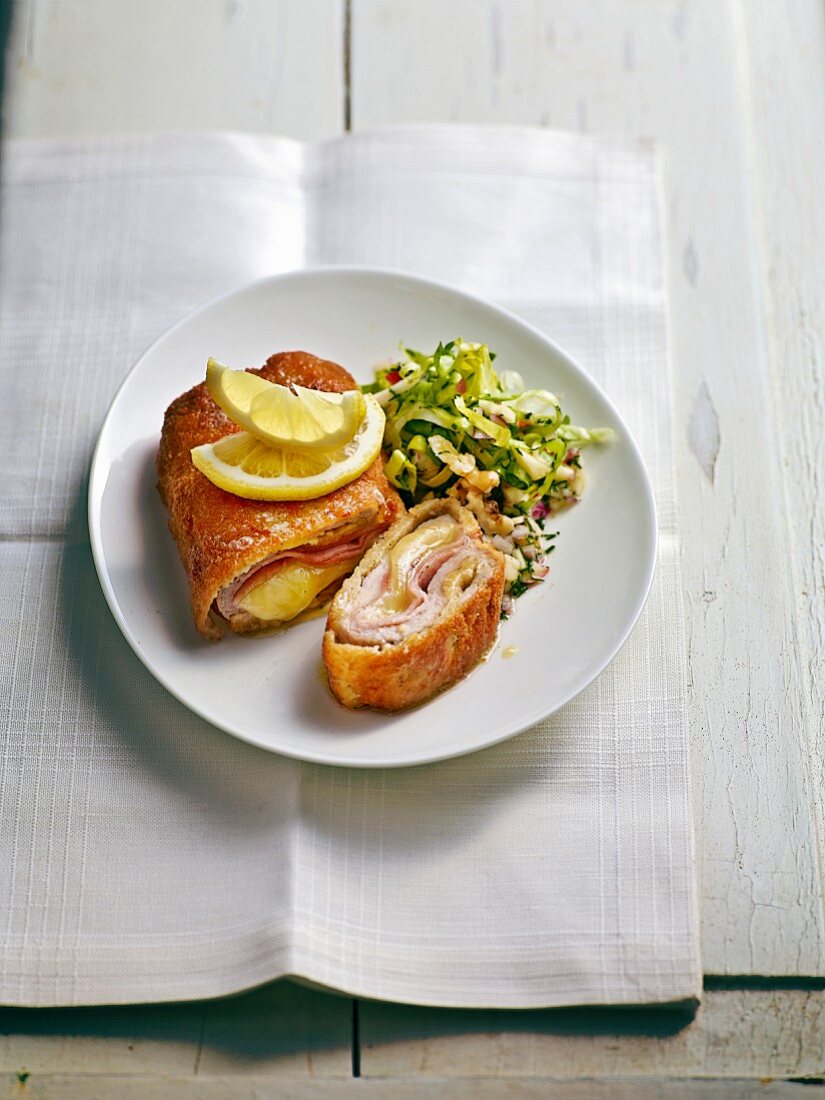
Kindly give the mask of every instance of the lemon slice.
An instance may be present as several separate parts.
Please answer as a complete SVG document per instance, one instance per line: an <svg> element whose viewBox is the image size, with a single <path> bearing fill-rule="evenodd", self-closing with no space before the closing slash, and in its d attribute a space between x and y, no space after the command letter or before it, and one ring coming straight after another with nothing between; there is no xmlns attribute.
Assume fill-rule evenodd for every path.
<svg viewBox="0 0 825 1100"><path fill-rule="evenodd" d="M207 365L206 384L212 398L233 421L261 441L271 446L299 450L331 451L340 448L353 439L364 418L366 407L364 395L358 390L337 393L323 392L299 386L289 387L276 384L243 370L232 370L210 357Z"/></svg>
<svg viewBox="0 0 825 1100"><path fill-rule="evenodd" d="M249 499L277 501L314 499L327 494L356 479L372 464L381 449L385 422L384 412L373 396L365 396L366 412L353 438L343 446L332 451L302 450L269 446L246 431L236 433L211 444L205 444L191 449L192 460L197 469L217 486L235 495Z"/></svg>

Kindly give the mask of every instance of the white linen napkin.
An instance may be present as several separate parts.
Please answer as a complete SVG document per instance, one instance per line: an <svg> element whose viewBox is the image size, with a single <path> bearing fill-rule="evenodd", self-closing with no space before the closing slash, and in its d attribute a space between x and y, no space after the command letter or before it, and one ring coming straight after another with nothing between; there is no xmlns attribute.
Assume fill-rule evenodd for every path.
<svg viewBox="0 0 825 1100"><path fill-rule="evenodd" d="M699 996L701 985L690 813L682 606L671 444L670 390L654 152L642 143L529 130L429 126L380 131L311 146L273 137L211 134L6 145L2 218L0 354L5 383L3 510L0 519L0 672L4 728L0 777L0 1002L31 1005L130 1002L215 996L288 973L366 996L442 1005L507 1007L670 1001ZM622 653L588 690L558 714L509 742L465 758L422 767L374 772L301 765L244 745L193 716L153 680L122 639L98 590L85 527L86 474L96 434L116 388L143 347L188 309L254 278L306 264L361 261L440 277L505 304L536 324L574 355L611 395L639 442L657 491L661 542L659 566L648 606Z"/></svg>

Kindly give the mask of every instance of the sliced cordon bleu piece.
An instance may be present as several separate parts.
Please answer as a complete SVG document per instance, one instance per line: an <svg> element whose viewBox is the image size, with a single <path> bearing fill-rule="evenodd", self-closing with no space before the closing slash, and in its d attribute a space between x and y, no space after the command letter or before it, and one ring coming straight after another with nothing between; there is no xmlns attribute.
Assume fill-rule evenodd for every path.
<svg viewBox="0 0 825 1100"><path fill-rule="evenodd" d="M424 702L461 679L480 662L497 640L505 578L504 556L483 540L481 529L472 513L451 498L421 503L397 520L369 549L351 576L343 583L330 608L323 643L323 654L332 692L344 706L399 710Z"/></svg>

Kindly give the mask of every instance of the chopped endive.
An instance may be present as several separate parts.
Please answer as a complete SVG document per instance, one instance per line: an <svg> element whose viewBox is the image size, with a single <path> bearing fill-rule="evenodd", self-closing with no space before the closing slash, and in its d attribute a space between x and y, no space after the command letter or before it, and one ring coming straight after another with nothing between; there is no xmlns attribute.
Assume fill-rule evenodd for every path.
<svg viewBox="0 0 825 1100"><path fill-rule="evenodd" d="M333 451L342 447L354 438L366 414L366 404L363 394L357 390L340 393L323 392L295 385L291 387L276 384L246 370L232 370L211 357L207 365L206 383L211 396L230 419L266 445L297 451Z"/></svg>
<svg viewBox="0 0 825 1100"><path fill-rule="evenodd" d="M585 486L580 454L584 447L608 442L615 437L611 429L573 426L554 392L544 389L525 389L522 374L510 368L497 373L492 364L495 357L487 345L458 339L439 344L431 355L407 348L403 358L377 369L375 382L363 389L380 400L387 417L384 444L389 456L386 468L387 479L398 488L408 506L433 496L454 496L474 512L486 536L508 559L507 592L512 597L547 576L546 558L555 534L544 529L544 520L578 501Z"/></svg>
<svg viewBox="0 0 825 1100"><path fill-rule="evenodd" d="M242 431L192 449L192 460L197 469L221 489L247 499L279 501L317 499L358 478L372 463L380 452L385 422L384 413L373 397L365 397L365 414L355 435L341 447L328 451L269 446L248 432Z"/></svg>

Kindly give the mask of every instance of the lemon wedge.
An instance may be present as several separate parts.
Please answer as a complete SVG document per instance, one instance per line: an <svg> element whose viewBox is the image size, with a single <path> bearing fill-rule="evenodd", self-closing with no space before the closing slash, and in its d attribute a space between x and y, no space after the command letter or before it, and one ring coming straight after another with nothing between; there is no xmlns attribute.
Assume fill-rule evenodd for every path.
<svg viewBox="0 0 825 1100"><path fill-rule="evenodd" d="M367 394L364 398L365 413L353 437L341 447L328 451L269 446L247 431L238 432L211 444L205 444L191 449L192 460L197 469L220 488L243 498L269 501L310 500L327 494L356 479L372 464L381 450L385 420L383 410L373 396Z"/></svg>
<svg viewBox="0 0 825 1100"><path fill-rule="evenodd" d="M297 451L333 451L342 447L354 438L365 417L366 402L363 394L357 390L340 393L323 392L299 386L289 387L277 384L243 370L232 370L211 357L207 365L206 383L211 396L231 420L267 445Z"/></svg>

